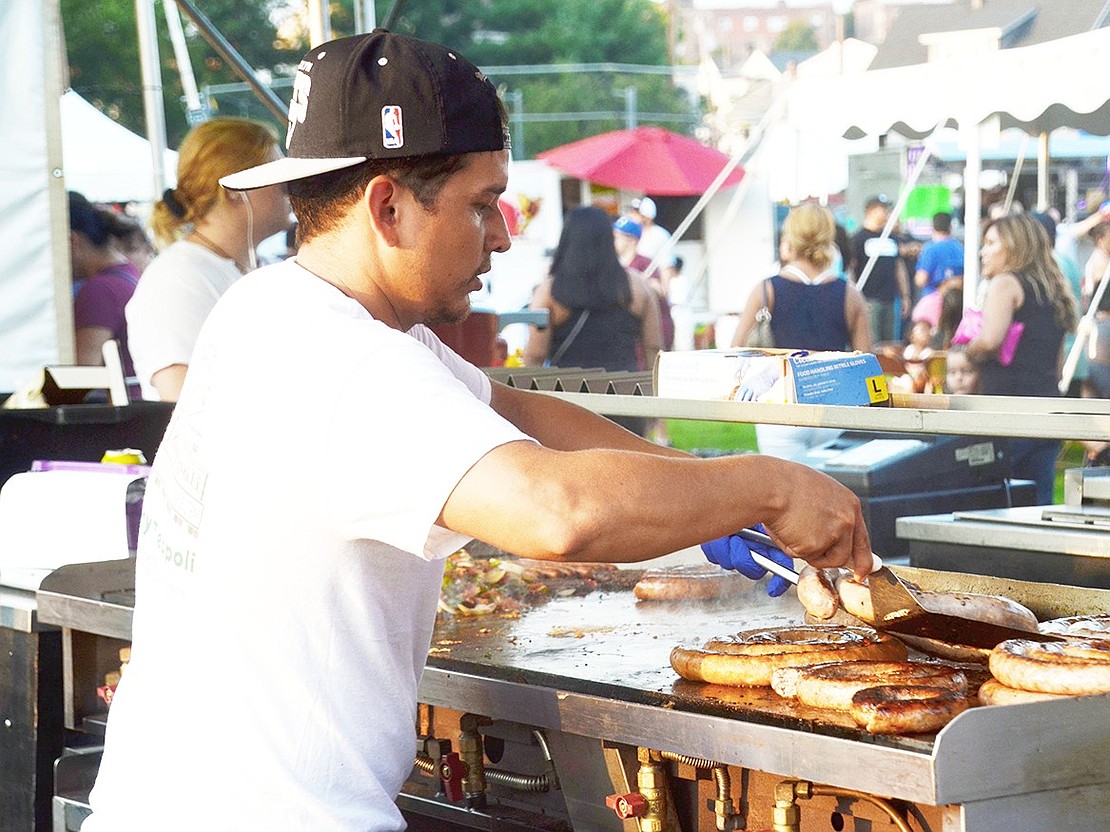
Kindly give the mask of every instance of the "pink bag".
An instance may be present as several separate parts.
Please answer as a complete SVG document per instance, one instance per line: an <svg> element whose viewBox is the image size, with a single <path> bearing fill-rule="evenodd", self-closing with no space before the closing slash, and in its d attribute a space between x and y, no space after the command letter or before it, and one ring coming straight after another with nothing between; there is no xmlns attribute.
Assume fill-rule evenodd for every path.
<svg viewBox="0 0 1110 832"><path fill-rule="evenodd" d="M952 338L951 344L964 344L970 342L980 333L982 326L982 311L974 309L967 309L964 314ZM1002 343L998 349L998 360L1001 365L1008 366L1012 363L1019 341L1024 329L1024 324L1020 322L1012 322L1008 329Z"/></svg>
<svg viewBox="0 0 1110 832"><path fill-rule="evenodd" d="M910 319L914 322L924 320L934 328L938 326L943 300L943 294L939 291L934 291L920 299L913 308Z"/></svg>

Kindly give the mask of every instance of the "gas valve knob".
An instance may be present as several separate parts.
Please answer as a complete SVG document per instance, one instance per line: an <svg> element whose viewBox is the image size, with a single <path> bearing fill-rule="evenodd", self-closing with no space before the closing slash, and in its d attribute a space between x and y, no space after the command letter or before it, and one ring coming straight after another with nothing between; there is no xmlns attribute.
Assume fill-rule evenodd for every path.
<svg viewBox="0 0 1110 832"><path fill-rule="evenodd" d="M454 803L460 801L464 798L463 787L463 780L466 774L467 768L457 752L450 752L443 755L439 761L438 769L445 796Z"/></svg>
<svg viewBox="0 0 1110 832"><path fill-rule="evenodd" d="M642 794L635 792L626 794L615 794L607 796L606 801L607 807L613 810L619 818L626 819L645 816L648 809L648 801Z"/></svg>

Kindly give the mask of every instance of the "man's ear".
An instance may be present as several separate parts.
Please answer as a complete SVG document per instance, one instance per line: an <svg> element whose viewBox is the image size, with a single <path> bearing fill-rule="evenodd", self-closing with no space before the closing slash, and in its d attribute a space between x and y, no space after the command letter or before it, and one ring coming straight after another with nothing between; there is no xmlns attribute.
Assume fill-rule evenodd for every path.
<svg viewBox="0 0 1110 832"><path fill-rule="evenodd" d="M390 246L397 246L399 239L399 204L403 191L394 180L384 175L380 175L369 181L363 196L363 203L372 226L386 244Z"/></svg>

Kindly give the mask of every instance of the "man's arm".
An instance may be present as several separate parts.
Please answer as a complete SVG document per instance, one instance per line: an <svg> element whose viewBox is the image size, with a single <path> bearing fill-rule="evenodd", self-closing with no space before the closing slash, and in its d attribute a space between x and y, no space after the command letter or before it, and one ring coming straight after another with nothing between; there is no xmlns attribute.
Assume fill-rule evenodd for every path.
<svg viewBox="0 0 1110 832"><path fill-rule="evenodd" d="M857 496L831 478L803 465L754 454L703 460L648 442L596 414L555 397L494 384L493 409L541 443L514 442L491 450L462 478L445 505L440 520L447 527L524 556L549 559L632 562L666 554L720 537L761 521L787 554L820 566L849 565L862 575L871 571L871 551Z"/></svg>
<svg viewBox="0 0 1110 832"><path fill-rule="evenodd" d="M554 560L636 562L707 542L761 522L783 552L819 567L850 566L861 576L871 572L872 557L858 497L830 477L806 466L766 456L750 454L708 459L624 450L557 451L524 441L505 444L491 450L462 477L443 507L439 521L446 527L522 556Z"/></svg>
<svg viewBox="0 0 1110 832"><path fill-rule="evenodd" d="M690 455L648 441L598 414L558 398L534 391L520 390L494 381L491 405L497 413L543 445L551 449L572 451L601 448L624 450L685 458Z"/></svg>
<svg viewBox="0 0 1110 832"><path fill-rule="evenodd" d="M901 257L897 257L895 265L895 273L903 306L903 315L908 315L910 311L912 299L910 289L908 271L904 262Z"/></svg>

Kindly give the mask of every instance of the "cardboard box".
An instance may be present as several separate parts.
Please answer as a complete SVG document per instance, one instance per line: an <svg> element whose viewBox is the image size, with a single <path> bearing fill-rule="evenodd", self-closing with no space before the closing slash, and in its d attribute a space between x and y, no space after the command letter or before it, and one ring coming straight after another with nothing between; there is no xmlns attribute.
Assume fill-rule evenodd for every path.
<svg viewBox="0 0 1110 832"><path fill-rule="evenodd" d="M884 374L875 354L855 352L815 352L765 349L736 348L724 350L700 350L659 353L654 370L654 389L657 396L667 398L714 399L830 405L888 405L890 399Z"/></svg>

